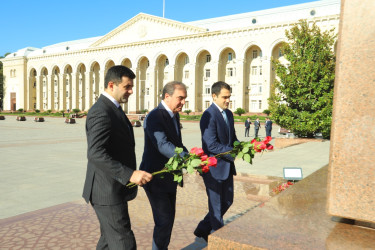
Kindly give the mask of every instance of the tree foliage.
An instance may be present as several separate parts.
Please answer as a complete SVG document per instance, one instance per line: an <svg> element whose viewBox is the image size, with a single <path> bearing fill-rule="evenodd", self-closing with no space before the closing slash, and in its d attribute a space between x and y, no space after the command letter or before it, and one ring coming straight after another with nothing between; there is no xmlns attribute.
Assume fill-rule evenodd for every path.
<svg viewBox="0 0 375 250"><path fill-rule="evenodd" d="M247 112L242 108L238 108L233 112L236 114L240 116L245 113Z"/></svg>
<svg viewBox="0 0 375 250"><path fill-rule="evenodd" d="M335 41L336 35L333 35L333 30L322 32L316 24L309 25L306 20L302 20L288 31L286 31L286 35L288 42L283 45L282 49L285 58L288 62L286 65L278 60L273 60L277 77L273 87L275 91L273 91L269 100L269 104L273 119L277 123L282 127L292 130L297 136L306 137L312 137L318 132L322 133L324 138L329 138L330 134L332 115L333 89L335 74L335 58L333 47Z"/></svg>

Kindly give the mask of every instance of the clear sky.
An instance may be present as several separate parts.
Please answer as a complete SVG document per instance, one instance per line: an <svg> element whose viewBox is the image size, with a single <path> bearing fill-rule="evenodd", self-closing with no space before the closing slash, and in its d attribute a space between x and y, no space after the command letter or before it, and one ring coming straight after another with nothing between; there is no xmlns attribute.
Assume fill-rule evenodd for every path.
<svg viewBox="0 0 375 250"><path fill-rule="evenodd" d="M13 52L26 47L35 47L40 48L57 43L62 42L104 35L141 12L157 16L163 16L163 0L62 0L1 0L0 5L1 10L0 15L1 28L0 43L0 57L9 52ZM165 18L185 22L248 12L308 2L312 2L317 0L165 0Z"/></svg>

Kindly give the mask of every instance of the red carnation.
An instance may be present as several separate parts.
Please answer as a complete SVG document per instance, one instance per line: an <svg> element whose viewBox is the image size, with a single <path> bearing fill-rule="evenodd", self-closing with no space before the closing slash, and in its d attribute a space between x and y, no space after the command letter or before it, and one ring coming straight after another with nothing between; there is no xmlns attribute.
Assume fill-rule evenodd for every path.
<svg viewBox="0 0 375 250"><path fill-rule="evenodd" d="M209 157L208 160L208 166L216 167L217 163L217 159L214 157Z"/></svg>
<svg viewBox="0 0 375 250"><path fill-rule="evenodd" d="M191 149L190 153L194 154L198 156L202 156L204 153L203 149L201 148L200 148L195 147Z"/></svg>
<svg viewBox="0 0 375 250"><path fill-rule="evenodd" d="M267 144L267 150L273 150L273 145L269 144Z"/></svg>
<svg viewBox="0 0 375 250"><path fill-rule="evenodd" d="M272 137L271 136L267 136L263 141L264 142L267 144L272 140Z"/></svg>
<svg viewBox="0 0 375 250"><path fill-rule="evenodd" d="M203 154L201 157L201 161L206 161L208 157L206 154Z"/></svg>
<svg viewBox="0 0 375 250"><path fill-rule="evenodd" d="M202 167L202 172L205 173L209 172L209 167L210 166L206 165Z"/></svg>

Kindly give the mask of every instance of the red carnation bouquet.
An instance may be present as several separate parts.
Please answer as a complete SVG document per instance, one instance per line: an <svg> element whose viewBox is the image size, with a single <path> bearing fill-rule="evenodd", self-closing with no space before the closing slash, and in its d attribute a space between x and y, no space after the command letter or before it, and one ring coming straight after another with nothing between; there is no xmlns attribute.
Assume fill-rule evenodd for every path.
<svg viewBox="0 0 375 250"><path fill-rule="evenodd" d="M189 174L193 173L197 170L200 174L209 172L211 167L216 167L217 163L217 158L227 154L229 154L234 158L240 158L252 164L252 159L254 158L255 152L262 152L265 150L272 150L273 146L269 142L273 139L269 136L262 141L258 138L254 139L251 141L242 142L236 141L234 142L232 150L227 152L221 153L211 157L208 157L204 152L202 148L195 147L191 149L189 153L182 157L179 155L183 152L183 148L176 147L175 151L175 155L169 159L162 170L152 173L152 175L156 175L160 174L169 173L174 175L174 181L180 183L182 180L183 172L184 168ZM126 187L133 187L137 185L134 183L129 183Z"/></svg>

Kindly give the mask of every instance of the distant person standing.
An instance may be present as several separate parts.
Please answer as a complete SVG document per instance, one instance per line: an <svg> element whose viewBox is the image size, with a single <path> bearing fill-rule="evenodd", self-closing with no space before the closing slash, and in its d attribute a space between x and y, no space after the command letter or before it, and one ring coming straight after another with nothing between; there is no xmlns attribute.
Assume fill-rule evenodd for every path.
<svg viewBox="0 0 375 250"><path fill-rule="evenodd" d="M271 136L272 126L272 122L267 116L265 126L266 133L266 136Z"/></svg>
<svg viewBox="0 0 375 250"><path fill-rule="evenodd" d="M257 117L255 122L254 120L254 126L255 136L253 137L258 138L258 133L261 126L260 125L259 117L258 119Z"/></svg>
<svg viewBox="0 0 375 250"><path fill-rule="evenodd" d="M245 122L245 137L249 137L250 123L251 125L251 123L249 116Z"/></svg>

